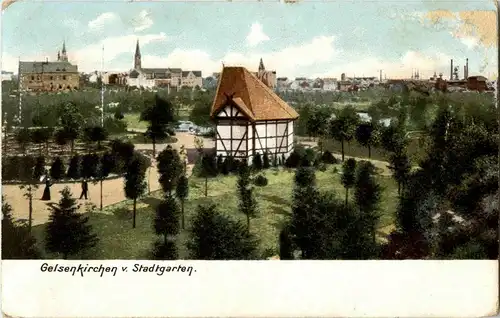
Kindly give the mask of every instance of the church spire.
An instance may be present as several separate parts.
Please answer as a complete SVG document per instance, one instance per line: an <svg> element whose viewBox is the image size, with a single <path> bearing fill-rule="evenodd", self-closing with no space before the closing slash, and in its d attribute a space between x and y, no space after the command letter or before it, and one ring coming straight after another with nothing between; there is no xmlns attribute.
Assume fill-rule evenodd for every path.
<svg viewBox="0 0 500 318"><path fill-rule="evenodd" d="M141 56L139 44L139 40L137 38L136 47L134 58L134 69L141 69Z"/></svg>
<svg viewBox="0 0 500 318"><path fill-rule="evenodd" d="M62 50L60 54L58 52L58 60L63 61L68 61L67 53L65 44L65 40L63 40L63 43Z"/></svg>
<svg viewBox="0 0 500 318"><path fill-rule="evenodd" d="M257 70L261 71L264 71L265 69L262 58L261 57L259 65L259 69Z"/></svg>
<svg viewBox="0 0 500 318"><path fill-rule="evenodd" d="M65 40L63 40L62 54L66 54L66 51Z"/></svg>

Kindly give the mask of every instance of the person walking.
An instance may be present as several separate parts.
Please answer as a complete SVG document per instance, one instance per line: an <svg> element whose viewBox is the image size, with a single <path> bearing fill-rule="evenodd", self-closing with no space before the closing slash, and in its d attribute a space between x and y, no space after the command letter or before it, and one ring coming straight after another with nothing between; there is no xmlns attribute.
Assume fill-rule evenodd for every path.
<svg viewBox="0 0 500 318"><path fill-rule="evenodd" d="M45 179L45 186L41 200L44 201L50 201L51 199L50 186L51 188L52 184L50 179L46 174Z"/></svg>
<svg viewBox="0 0 500 318"><path fill-rule="evenodd" d="M79 199L82 199L84 197L86 201L88 198L88 183L86 179L83 179L81 184L82 190L81 194Z"/></svg>

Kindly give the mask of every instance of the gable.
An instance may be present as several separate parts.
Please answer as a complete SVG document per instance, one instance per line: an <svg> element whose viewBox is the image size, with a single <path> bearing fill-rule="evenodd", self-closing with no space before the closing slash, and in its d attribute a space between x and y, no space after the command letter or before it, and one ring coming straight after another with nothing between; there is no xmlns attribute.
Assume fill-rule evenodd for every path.
<svg viewBox="0 0 500 318"><path fill-rule="evenodd" d="M227 104L217 113L216 117L229 118L243 118L241 119L248 117L235 105Z"/></svg>

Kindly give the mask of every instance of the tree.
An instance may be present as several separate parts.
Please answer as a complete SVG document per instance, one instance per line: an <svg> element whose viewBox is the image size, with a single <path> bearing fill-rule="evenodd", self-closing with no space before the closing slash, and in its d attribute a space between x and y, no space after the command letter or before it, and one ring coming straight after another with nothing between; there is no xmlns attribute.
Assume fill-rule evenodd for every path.
<svg viewBox="0 0 500 318"><path fill-rule="evenodd" d="M12 207L6 202L3 196L2 201L2 259L37 259L41 256L36 246L36 240L30 233L28 226L24 221L14 221L12 214Z"/></svg>
<svg viewBox="0 0 500 318"><path fill-rule="evenodd" d="M341 181L345 189L345 203L347 206L348 202L348 195L349 189L353 187L355 185L356 177L356 167L357 163L355 159L353 158L349 158L348 160L343 163L343 167L342 172Z"/></svg>
<svg viewBox="0 0 500 318"><path fill-rule="evenodd" d="M99 161L99 156L96 154L87 154L82 157L81 166L81 177L88 179L97 177Z"/></svg>
<svg viewBox="0 0 500 318"><path fill-rule="evenodd" d="M106 151L99 159L99 163L97 171L97 179L99 180L100 186L100 209L102 212L103 206L103 182L109 175L113 170L115 166L114 158L111 153L107 152Z"/></svg>
<svg viewBox="0 0 500 318"><path fill-rule="evenodd" d="M29 144L31 140L31 134L29 129L27 128L20 128L15 131L15 139L16 141L19 145L23 154L26 154L26 149Z"/></svg>
<svg viewBox="0 0 500 318"><path fill-rule="evenodd" d="M331 121L329 129L330 135L334 140L341 142L342 152L342 161L344 161L344 142L350 142L354 136L357 125L359 121L359 117L358 116L353 108L348 106L344 108L341 112L338 117Z"/></svg>
<svg viewBox="0 0 500 318"><path fill-rule="evenodd" d="M175 199L172 195L167 194L165 198L156 208L156 213L153 226L156 234L163 236L163 243L167 244L168 240L179 233L180 229L179 224L180 209Z"/></svg>
<svg viewBox="0 0 500 318"><path fill-rule="evenodd" d="M31 131L31 141L39 146L39 153L41 156L43 148L41 144L45 144L47 152L48 150L48 143L51 137L53 132L52 129L48 128L37 128Z"/></svg>
<svg viewBox="0 0 500 318"><path fill-rule="evenodd" d="M57 253L62 254L63 259L68 259L68 257L81 253L93 247L97 244L98 240L97 236L92 233L92 228L88 221L88 217L84 216L78 212L79 207L76 203L76 199L74 199L68 187L65 187L61 192L61 198L58 204L51 206L51 212L46 229L46 237L45 241L47 250L53 253Z"/></svg>
<svg viewBox="0 0 500 318"><path fill-rule="evenodd" d="M71 144L71 155L74 151L74 143L78 136L81 130L82 124L84 122L83 117L77 105L71 102L63 104L60 109L60 123L67 139Z"/></svg>
<svg viewBox="0 0 500 318"><path fill-rule="evenodd" d="M288 225L287 225L283 227L284 228L280 231L279 238L279 250L280 260L292 260L294 259L293 254L293 250L292 239L291 241Z"/></svg>
<svg viewBox="0 0 500 318"><path fill-rule="evenodd" d="M61 147L61 150L64 150L64 146L66 146L69 140L68 139L64 130L65 129L59 129L55 131L54 136L55 141L57 145Z"/></svg>
<svg viewBox="0 0 500 318"><path fill-rule="evenodd" d="M165 241L161 240L159 240L154 243L153 249L152 256L154 260L174 260L178 259L178 252L176 244L176 242L172 240Z"/></svg>
<svg viewBox="0 0 500 318"><path fill-rule="evenodd" d="M59 181L64 178L65 174L65 168L63 160L59 157L56 157L53 162L50 169L50 177L55 181Z"/></svg>
<svg viewBox="0 0 500 318"><path fill-rule="evenodd" d="M166 194L171 195L175 189L178 181L184 170L184 166L176 149L174 149L169 145L163 151L159 153L157 160L157 165L159 176L159 182L163 190Z"/></svg>
<svg viewBox="0 0 500 318"><path fill-rule="evenodd" d="M146 191L145 172L147 167L143 158L140 154L136 153L129 163L128 162L127 169L125 175L125 186L124 188L126 197L133 200L133 228L137 227L136 226L136 209L137 199L143 195Z"/></svg>
<svg viewBox="0 0 500 318"><path fill-rule="evenodd" d="M68 179L78 180L81 176L81 160L79 155L74 155L70 160L68 169L67 174Z"/></svg>
<svg viewBox="0 0 500 318"><path fill-rule="evenodd" d="M187 245L191 259L202 260L251 260L257 257L258 241L255 236L248 232L247 228L243 223L234 220L218 211L215 205L211 205L207 206L199 205L191 227L189 230L189 238Z"/></svg>
<svg viewBox="0 0 500 318"><path fill-rule="evenodd" d="M210 117L210 113L212 105L213 99L213 93L205 92L201 92L194 98L194 105L189 116L189 120L195 124L202 127L208 127L212 125Z"/></svg>
<svg viewBox="0 0 500 318"><path fill-rule="evenodd" d="M389 160L390 165L388 166L391 171L392 169L394 179L398 182L398 195L401 195L401 191L406 181L411 170L411 165L410 160L405 152L397 152L390 155Z"/></svg>
<svg viewBox="0 0 500 318"><path fill-rule="evenodd" d="M377 134L376 129L373 123L369 122L370 123L362 123L357 126L355 133L355 137L358 143L363 146L368 148L368 157L371 158L371 149L376 143L377 139L376 132Z"/></svg>
<svg viewBox="0 0 500 318"><path fill-rule="evenodd" d="M146 121L150 123L145 134L147 137L151 138L153 146L153 156L156 156L156 144L158 140L169 136L168 129L169 125L175 122L173 106L171 102L156 95L155 96L154 103L146 106L146 107L141 114L141 121Z"/></svg>
<svg viewBox="0 0 500 318"><path fill-rule="evenodd" d="M361 213L361 217L364 219L369 230L367 231L372 235L373 245L376 241L376 227L380 216L378 210L381 197L382 188L375 179L375 167L369 161L362 161L358 166L356 173L355 190L355 202Z"/></svg>
<svg viewBox="0 0 500 318"><path fill-rule="evenodd" d="M19 187L25 191L24 196L28 199L29 207L29 211L28 228L31 233L32 225L33 200L34 193L38 187L39 177L37 179L34 174L34 169L36 161L32 156L23 156L22 159L22 164L19 176L22 183L23 184Z"/></svg>
<svg viewBox="0 0 500 318"><path fill-rule="evenodd" d="M270 167L270 161L268 153L264 153L263 156L263 168L265 169L269 169Z"/></svg>
<svg viewBox="0 0 500 318"><path fill-rule="evenodd" d="M242 213L246 216L247 222L247 229L250 233L250 219L255 217L257 214L257 205L255 199L253 195L253 189L251 185L250 172L248 165L244 164L240 166L240 169L238 175L237 185L239 197L239 208Z"/></svg>
<svg viewBox="0 0 500 318"><path fill-rule="evenodd" d="M200 175L201 177L205 178L205 197L209 196L208 195L208 178L213 177L217 175L216 158L214 154L204 154L201 158L201 168Z"/></svg>
<svg viewBox="0 0 500 318"><path fill-rule="evenodd" d="M185 220L184 207L185 201L188 196L189 192L189 181L185 174L181 175L177 183L176 194L181 203L181 226L183 230L185 227Z"/></svg>

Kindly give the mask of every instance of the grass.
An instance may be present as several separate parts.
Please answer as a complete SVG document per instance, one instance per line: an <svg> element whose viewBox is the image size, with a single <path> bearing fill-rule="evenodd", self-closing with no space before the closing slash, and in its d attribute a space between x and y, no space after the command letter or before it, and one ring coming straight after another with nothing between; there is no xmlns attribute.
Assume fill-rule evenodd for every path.
<svg viewBox="0 0 500 318"><path fill-rule="evenodd" d="M147 129L148 123L144 121L140 121L140 114L138 113L128 113L124 114L124 119L127 124L127 128L136 129Z"/></svg>
<svg viewBox="0 0 500 318"><path fill-rule="evenodd" d="M125 201L108 207L102 212L87 213L94 230L101 242L91 253L94 259L146 259L153 243L157 238L153 231L152 225L154 217L154 210L163 195L160 190L146 197L138 204L137 219L137 227L132 230L132 206L131 201ZM277 253L278 247L278 235L282 225L291 212L291 197L294 173L283 169L277 170L272 169L265 172L269 182L266 187L256 187L255 193L260 215L251 221L251 230L261 241L260 248L262 253L271 250ZM187 228L199 204L214 203L218 205L219 210L246 223L245 217L238 210L238 199L236 193L236 176L225 176L209 180L208 197L204 197L204 179L190 177L190 191L188 200L185 205L186 221ZM397 202L397 186L391 177L378 176L379 181L385 190L383 194L379 227L381 232L385 232L393 225L393 217ZM333 173L333 166L329 166L325 172L318 171L316 175L319 188L325 191L335 191L340 198L344 198L344 189L341 184L339 175ZM178 245L181 258L187 258L185 243L188 237L188 233L186 229L178 236ZM45 225L34 226L33 232L42 246Z"/></svg>

